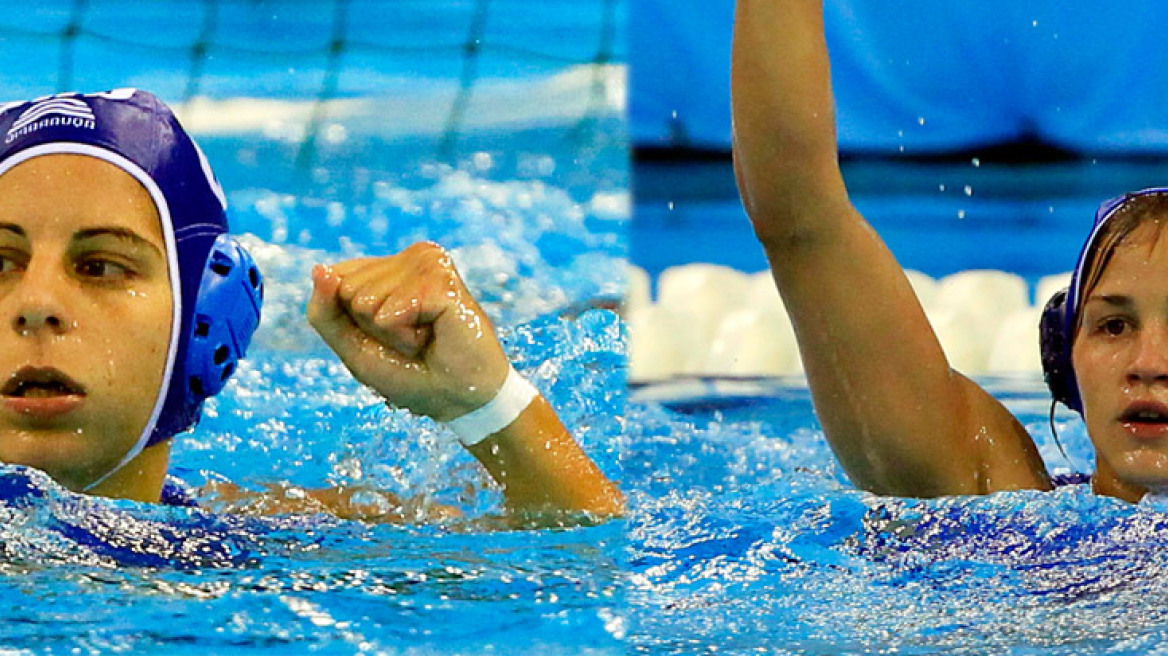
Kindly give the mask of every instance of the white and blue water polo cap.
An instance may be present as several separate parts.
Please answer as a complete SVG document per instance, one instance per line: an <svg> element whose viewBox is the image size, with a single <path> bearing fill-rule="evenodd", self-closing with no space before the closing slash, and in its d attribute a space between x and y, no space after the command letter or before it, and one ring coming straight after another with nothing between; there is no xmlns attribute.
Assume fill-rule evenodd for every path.
<svg viewBox="0 0 1168 656"><path fill-rule="evenodd" d="M188 370L192 364L188 358L204 270L209 266L209 256L228 230L225 197L202 152L178 122L172 111L151 93L133 88L90 94L68 93L0 105L0 175L28 159L51 154L81 154L107 161L133 176L148 192L156 205L166 245L174 309L170 340L162 387L150 418L137 444L115 470L145 448L191 427L197 420L205 394L192 393ZM254 320L246 317L244 348L259 319L258 294L254 303ZM252 271L252 282L258 287L258 271Z"/></svg>

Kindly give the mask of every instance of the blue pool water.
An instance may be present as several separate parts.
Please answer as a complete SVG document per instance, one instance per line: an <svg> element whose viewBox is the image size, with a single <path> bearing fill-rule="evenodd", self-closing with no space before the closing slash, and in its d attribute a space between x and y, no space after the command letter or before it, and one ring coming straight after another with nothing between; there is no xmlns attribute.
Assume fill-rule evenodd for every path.
<svg viewBox="0 0 1168 656"><path fill-rule="evenodd" d="M722 653L839 654L1157 654L1168 633L1168 608L1163 601L1168 573L1168 516L1160 510L1094 496L1085 485L1069 486L1052 493L1024 492L930 500L882 498L855 490L838 468L811 413L809 394L800 381L773 381L760 386L761 399L680 404L671 408L633 403L628 406L631 448L624 460L625 478L638 491L629 531L631 555L628 601L638 622L629 641L645 653L696 653L715 646ZM1053 472L1089 471L1091 450L1080 424L1061 414L1055 418L1069 459L1062 456L1050 437L1043 394L1030 380L983 380L1019 416L1038 442Z"/></svg>
<svg viewBox="0 0 1168 656"><path fill-rule="evenodd" d="M70 88L146 87L181 105L193 74L201 75L196 93L213 103L258 98L238 107L183 108L228 194L232 227L254 252L267 277L264 317L247 359L222 395L208 403L198 429L175 440L173 471L193 486L223 478L255 490L272 483L297 486L368 485L426 504L454 505L463 518L422 517L399 525L373 525L312 514L265 517L110 501L70 495L36 472L0 466L0 652L23 654L167 653L182 654L622 653L627 624L621 583L625 524L517 530L501 521L501 496L478 465L435 424L394 411L352 380L302 318L312 264L395 251L422 238L443 243L497 325L513 362L545 393L585 449L612 478L620 479L625 339L622 321L608 309L621 294L629 207L619 40L600 46L619 29L618 3L414 3L330 2L190 2L155 10L131 2L39 3L36 11L0 20L5 53L40 53L0 77L5 96L23 97ZM336 7L349 10L343 53L329 97L349 103L316 105L335 62L329 56ZM479 39L475 64L464 64L468 36ZM192 47L204 36L206 60L192 67ZM212 32L204 24L211 4L217 8ZM607 47L603 68L589 61Z"/></svg>
<svg viewBox="0 0 1168 656"><path fill-rule="evenodd" d="M630 647L637 653L900 654L1159 654L1168 640L1168 516L1162 508L1095 497L1085 485L1066 486L1052 493L1023 492L929 500L877 497L854 489L836 462L814 416L804 379L735 381L733 393L696 397L654 385L634 390L627 408L628 447L621 460L634 511L629 518ZM1029 169L943 165L919 167L864 165L850 170L855 200L888 239L902 264L939 277L959 269L995 266L1034 278L1068 269L1096 201L1108 195L1163 178L1164 168L1155 162L1096 164L1090 162ZM638 168L637 220L632 227L632 259L653 271L686 261L714 261L752 271L766 267L740 207L731 201L732 182L724 165L705 171L668 168L664 179ZM1050 398L1040 377L1033 375L981 379L1028 427L1052 473L1091 472L1093 452L1080 420L1061 408L1054 417L1065 457L1050 434ZM686 243L686 253L644 248L646 243ZM640 224L646 203L658 205L648 224ZM939 189L959 185L955 198Z"/></svg>

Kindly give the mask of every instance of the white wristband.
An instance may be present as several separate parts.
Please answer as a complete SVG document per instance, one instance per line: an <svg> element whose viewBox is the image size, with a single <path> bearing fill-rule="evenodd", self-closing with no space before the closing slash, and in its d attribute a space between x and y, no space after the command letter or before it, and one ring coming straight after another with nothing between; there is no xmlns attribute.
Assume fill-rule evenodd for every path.
<svg viewBox="0 0 1168 656"><path fill-rule="evenodd" d="M446 426L458 435L460 442L465 446L472 446L507 427L527 408L538 393L535 387L518 373L514 368L510 367L506 380L493 399L479 408L447 422Z"/></svg>

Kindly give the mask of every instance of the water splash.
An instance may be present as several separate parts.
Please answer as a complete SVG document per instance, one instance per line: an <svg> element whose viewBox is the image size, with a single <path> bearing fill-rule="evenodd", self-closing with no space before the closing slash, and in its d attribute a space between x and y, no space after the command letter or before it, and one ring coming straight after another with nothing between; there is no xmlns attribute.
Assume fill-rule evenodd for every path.
<svg viewBox="0 0 1168 656"><path fill-rule="evenodd" d="M878 497L854 489L839 470L812 414L806 388L777 386L771 399L677 404L673 410L657 405L628 405L630 433L625 439L625 483L633 490L630 523L630 642L639 652L690 653L712 647L729 652L808 653L1011 654L1144 653L1168 639L1168 604L1161 603L1168 588L1168 515L1154 503L1135 505L1093 495L1087 485L1065 486L1051 493L1021 492L924 500ZM1063 415L1055 417L1071 462L1058 453L1045 422L1048 403L1040 384L991 380L986 385L1022 418L1054 471L1079 470L1092 459L1082 423Z"/></svg>

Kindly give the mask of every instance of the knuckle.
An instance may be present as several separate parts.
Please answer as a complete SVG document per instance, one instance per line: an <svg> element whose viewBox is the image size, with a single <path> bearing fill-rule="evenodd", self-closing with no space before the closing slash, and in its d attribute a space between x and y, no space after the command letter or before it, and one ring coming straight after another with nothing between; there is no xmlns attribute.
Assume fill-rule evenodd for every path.
<svg viewBox="0 0 1168 656"><path fill-rule="evenodd" d="M386 303L379 308L376 313L371 316L372 321L377 325L383 327L389 327L395 325L401 321L402 313L397 310L392 304Z"/></svg>
<svg viewBox="0 0 1168 656"><path fill-rule="evenodd" d="M355 296L359 288L350 276L346 278L342 279L337 289L338 295L343 299L350 299Z"/></svg>
<svg viewBox="0 0 1168 656"><path fill-rule="evenodd" d="M418 268L424 271L437 267L444 267L449 266L450 257L446 249L434 242L430 241L423 241L411 245L407 250Z"/></svg>
<svg viewBox="0 0 1168 656"><path fill-rule="evenodd" d="M408 313L411 304L401 299L390 296L386 298L378 310L376 315L378 319L390 319L401 316Z"/></svg>
<svg viewBox="0 0 1168 656"><path fill-rule="evenodd" d="M406 251L414 254L431 256L445 253L445 249L435 242L426 240L415 243L409 246Z"/></svg>
<svg viewBox="0 0 1168 656"><path fill-rule="evenodd" d="M367 294L359 294L351 301L350 306L354 312L364 314L370 314L375 311L378 307L380 299L376 295L365 293Z"/></svg>

